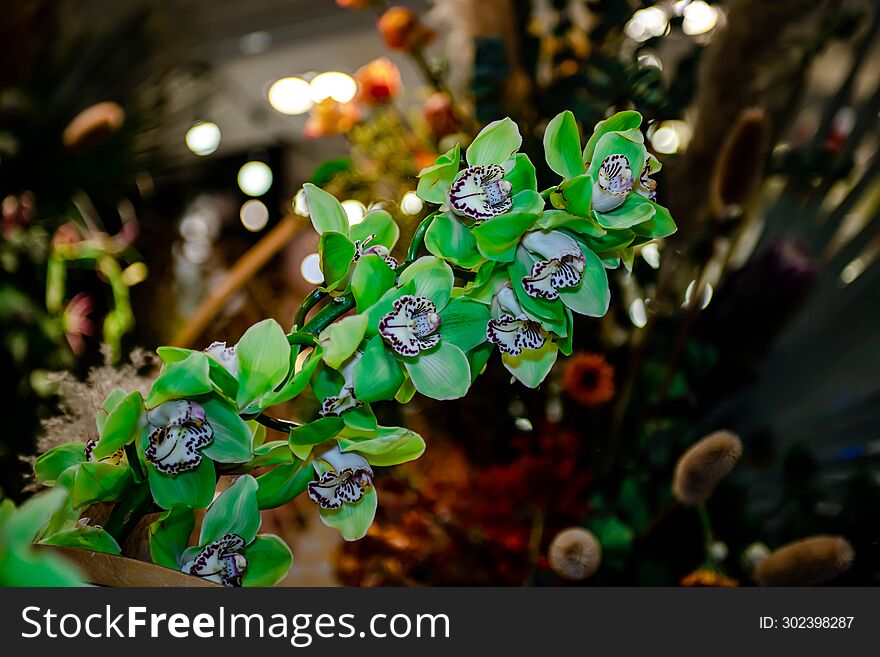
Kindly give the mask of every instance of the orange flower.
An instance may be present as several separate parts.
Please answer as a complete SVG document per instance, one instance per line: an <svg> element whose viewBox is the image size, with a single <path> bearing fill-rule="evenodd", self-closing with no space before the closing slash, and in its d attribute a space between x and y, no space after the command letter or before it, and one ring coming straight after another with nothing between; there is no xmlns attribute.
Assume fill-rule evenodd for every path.
<svg viewBox="0 0 880 657"><path fill-rule="evenodd" d="M458 128L458 122L451 99L448 94L441 92L435 92L424 103L422 109L425 120L432 131L438 137L442 137L455 132Z"/></svg>
<svg viewBox="0 0 880 657"><path fill-rule="evenodd" d="M360 119L360 112L357 106L351 102L343 104L328 98L314 105L303 131L307 137L314 138L348 132Z"/></svg>
<svg viewBox="0 0 880 657"><path fill-rule="evenodd" d="M372 0L336 0L336 4L342 8L355 9L363 9L367 8L372 4Z"/></svg>
<svg viewBox="0 0 880 657"><path fill-rule="evenodd" d="M125 120L125 112L119 104L111 101L106 101L91 106L85 109L72 119L63 131L62 138L63 143L67 148L75 150L82 150L98 144L121 128Z"/></svg>
<svg viewBox="0 0 880 657"><path fill-rule="evenodd" d="M586 406L596 406L604 403L613 398L615 392L614 383L614 368L599 354L584 353L572 357L567 364L562 377L562 384L565 391L574 401Z"/></svg>
<svg viewBox="0 0 880 657"><path fill-rule="evenodd" d="M354 78L358 83L358 100L367 105L376 105L390 101L398 94L401 88L401 80L399 68L388 59L383 57L372 61L359 69L355 74Z"/></svg>
<svg viewBox="0 0 880 657"><path fill-rule="evenodd" d="M393 50L409 51L423 47L433 40L435 33L420 22L416 14L408 8L399 6L394 6L385 11L377 22L378 29L387 46Z"/></svg>
<svg viewBox="0 0 880 657"><path fill-rule="evenodd" d="M731 578L716 570L702 568L684 577L680 580L679 585L685 587L738 587L739 583L736 579Z"/></svg>

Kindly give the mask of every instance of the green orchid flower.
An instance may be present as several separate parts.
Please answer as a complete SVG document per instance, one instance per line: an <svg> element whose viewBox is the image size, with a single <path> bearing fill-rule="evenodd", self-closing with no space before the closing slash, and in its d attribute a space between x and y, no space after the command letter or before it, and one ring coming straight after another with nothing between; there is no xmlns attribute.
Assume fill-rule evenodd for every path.
<svg viewBox="0 0 880 657"><path fill-rule="evenodd" d="M273 586L287 575L292 561L291 549L275 535L257 535L261 522L257 500L258 482L249 475L243 475L215 499L205 513L197 546L186 548L189 535L185 530L192 530L192 511L178 507L170 511L151 528L151 550L155 560L168 567L176 568L185 573L228 586Z"/></svg>
<svg viewBox="0 0 880 657"><path fill-rule="evenodd" d="M522 141L518 128L512 120L506 118L487 125L477 136L468 148L466 154L467 166L460 171L460 149L457 145L420 173L417 192L423 200L441 205L441 213L435 217L425 236L425 244L429 252L458 266L470 269L477 266L486 259L469 229L513 213L537 215L543 207L543 200L537 192L535 169L526 155L517 153Z"/></svg>
<svg viewBox="0 0 880 657"><path fill-rule="evenodd" d="M399 228L389 214L382 210L372 210L356 225L350 226L345 212L340 202L330 194L308 182L304 188L312 224L321 237L319 243L319 254L324 283L321 289L334 295L343 294L352 280L367 271L374 269L379 262L383 263L387 272L392 272L399 264L390 254L399 238ZM368 265L360 263L366 256L373 256ZM382 275L370 271L370 275Z"/></svg>

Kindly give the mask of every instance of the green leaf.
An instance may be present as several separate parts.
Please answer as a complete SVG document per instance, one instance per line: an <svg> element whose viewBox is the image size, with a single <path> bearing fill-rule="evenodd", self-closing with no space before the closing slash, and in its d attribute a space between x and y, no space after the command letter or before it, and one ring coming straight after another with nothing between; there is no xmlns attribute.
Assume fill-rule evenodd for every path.
<svg viewBox="0 0 880 657"><path fill-rule="evenodd" d="M165 365L152 387L145 401L147 408L153 408L168 400L182 398L190 398L209 393L213 389L209 374L209 357L201 352L192 352L183 360Z"/></svg>
<svg viewBox="0 0 880 657"><path fill-rule="evenodd" d="M493 122L484 127L475 138L468 148L466 154L466 158L469 166L475 166L493 164L501 164L507 161L520 147L522 140L518 127L509 117Z"/></svg>
<svg viewBox="0 0 880 657"><path fill-rule="evenodd" d="M155 469L152 463L147 462L148 479L153 497L158 506L167 510L178 504L191 508L205 508L210 504L215 492L216 484L214 463L208 458L204 458L196 469L173 475L164 474Z"/></svg>
<svg viewBox="0 0 880 657"><path fill-rule="evenodd" d="M292 563L292 554L290 548L278 537L274 535L259 535L243 551L248 563L247 568L242 579L242 585L248 587L254 587L273 586L283 579L289 571Z"/></svg>
<svg viewBox="0 0 880 657"><path fill-rule="evenodd" d="M321 234L327 231L333 231L344 235L348 235L349 226L347 216L342 206L334 196L310 183L305 183L303 187L312 223L316 231Z"/></svg>
<svg viewBox="0 0 880 657"><path fill-rule="evenodd" d="M596 211L595 216L599 224L608 229L626 229L645 222L652 218L655 212L653 204L647 199L637 194L630 194L624 203L613 211L602 213Z"/></svg>
<svg viewBox="0 0 880 657"><path fill-rule="evenodd" d="M108 456L126 445L137 437L140 427L140 422L144 409L143 399L139 391L134 391L123 398L110 413L103 424L103 429L100 434L100 439L94 451L94 459L100 460Z"/></svg>
<svg viewBox="0 0 880 657"><path fill-rule="evenodd" d="M558 350L556 345L552 340L547 340L540 350L523 350L519 356L511 356L507 354L502 354L502 363L515 378L528 388L535 388L542 383L551 370L555 362Z"/></svg>
<svg viewBox="0 0 880 657"><path fill-rule="evenodd" d="M379 255L369 254L361 257L355 264L351 278L351 290L356 302L357 311L362 312L375 303L386 292L394 286L396 279L395 273Z"/></svg>
<svg viewBox="0 0 880 657"><path fill-rule="evenodd" d="M333 291L340 287L344 287L344 283L348 275L355 252L355 246L347 236L333 231L325 231L320 237L318 251L320 257L321 269L324 279L324 283L321 289L325 291Z"/></svg>
<svg viewBox="0 0 880 657"><path fill-rule="evenodd" d="M204 546L228 534L235 534L244 539L245 543L250 543L256 535L261 523L257 499L258 484L252 475L242 475L214 500L206 512L202 523L198 545Z"/></svg>
<svg viewBox="0 0 880 657"><path fill-rule="evenodd" d="M593 177L589 174L583 174L572 179L566 181L560 186L559 191L564 208L573 214L583 217L591 217L591 208L592 192L594 181Z"/></svg>
<svg viewBox="0 0 880 657"><path fill-rule="evenodd" d="M476 240L469 229L457 218L450 213L444 213L436 216L429 227L425 237L425 246L430 253L446 260L457 266L467 269L472 269L484 261L483 256L478 252Z"/></svg>
<svg viewBox="0 0 880 657"><path fill-rule="evenodd" d="M617 113L605 120L599 122L596 126L594 132L587 142L583 152L583 161L589 163L593 160L594 152L600 139L605 135L612 132L620 131L637 130L641 124L642 118L638 112L630 110ZM639 171L634 173L637 177L641 172L641 168Z"/></svg>
<svg viewBox="0 0 880 657"><path fill-rule="evenodd" d="M433 256L423 256L410 265L398 278L401 286L411 281L415 283L415 295L427 298L433 301L439 311L446 305L450 298L454 282L454 275L449 265L444 261Z"/></svg>
<svg viewBox="0 0 880 657"><path fill-rule="evenodd" d="M132 484L132 476L130 468L125 466L99 462L84 462L76 466L70 495L72 504L76 507L83 507L96 502L118 501Z"/></svg>
<svg viewBox="0 0 880 657"><path fill-rule="evenodd" d="M239 386L236 401L240 408L245 408L263 396L271 393L287 377L290 367L290 349L285 332L278 323L271 319L266 319L250 327L242 337L237 346L237 356L239 364Z"/></svg>
<svg viewBox="0 0 880 657"><path fill-rule="evenodd" d="M345 503L338 509L319 509L320 518L326 525L337 530L345 541L355 541L365 536L374 519L378 502L378 498L375 488L371 487L358 502L353 504Z"/></svg>
<svg viewBox="0 0 880 657"><path fill-rule="evenodd" d="M443 343L453 344L466 352L487 340L486 332L490 314L489 307L482 303L465 299L453 299L440 313L441 320L440 331Z"/></svg>
<svg viewBox="0 0 880 657"><path fill-rule="evenodd" d="M518 153L504 165L510 165L509 171L505 174L504 179L511 183L512 193L515 195L523 190L537 191L536 169L526 154L522 153Z"/></svg>
<svg viewBox="0 0 880 657"><path fill-rule="evenodd" d="M236 411L218 399L209 399L201 402L205 410L207 421L213 431L213 437L211 443L201 450L203 455L215 461L223 463L246 463L252 458L253 450L252 442L253 434L245 421L240 417Z"/></svg>
<svg viewBox="0 0 880 657"><path fill-rule="evenodd" d="M536 229L549 230L565 228L572 232L593 237L603 237L607 232L592 219L592 212L585 216L576 216L567 212L558 210L550 210L543 213L535 225Z"/></svg>
<svg viewBox="0 0 880 657"><path fill-rule="evenodd" d="M323 360L332 368L339 369L345 361L351 357L363 339L367 328L368 317L364 314L357 314L343 318L333 323L321 332L318 338L320 344L323 348Z"/></svg>
<svg viewBox="0 0 880 657"><path fill-rule="evenodd" d="M586 259L585 268L580 283L573 288L567 288L559 291L559 296L563 303L574 312L591 317L601 317L605 315L608 309L610 301L610 290L606 270L600 258L585 246L579 245Z"/></svg>
<svg viewBox="0 0 880 657"><path fill-rule="evenodd" d="M34 466L34 472L38 482L45 485L52 485L60 474L70 467L85 461L85 447L82 443L72 442L60 445L49 450L35 459Z"/></svg>
<svg viewBox="0 0 880 657"><path fill-rule="evenodd" d="M394 248L399 238L400 230L398 225L393 219L389 213L383 210L372 210L366 214L363 220L349 229L349 238L353 241L364 241L371 235L376 235L367 246L382 245L390 250Z"/></svg>
<svg viewBox="0 0 880 657"><path fill-rule="evenodd" d="M341 452L347 452L354 451L362 455L374 466L392 466L417 459L423 454L426 447L425 443L420 435L407 429L399 427L379 427L377 431L378 435L371 437L354 435L350 437L340 437L338 441Z"/></svg>
<svg viewBox="0 0 880 657"><path fill-rule="evenodd" d="M167 568L178 570L181 564L181 557L188 544L189 539L195 524L195 516L192 509L182 506L176 506L159 516L157 520L150 524L148 537L151 556L154 563Z"/></svg>
<svg viewBox="0 0 880 657"><path fill-rule="evenodd" d="M656 239L666 237L676 232L677 228L668 210L664 207L649 201L654 209L654 215L648 220L642 223L632 226L632 232L641 237Z"/></svg>
<svg viewBox="0 0 880 657"><path fill-rule="evenodd" d="M397 360L390 355L385 347L383 339L378 335L369 339L365 346L362 358L355 366L354 374L355 390L355 396L360 400L368 403L376 401L392 399L402 384L405 377Z"/></svg>
<svg viewBox="0 0 880 657"><path fill-rule="evenodd" d="M546 160L549 167L556 173L564 178L573 178L584 173L584 165L581 155L580 136L576 120L572 112L567 110L552 119L545 130L543 142Z"/></svg>
<svg viewBox="0 0 880 657"><path fill-rule="evenodd" d="M121 548L112 536L102 528L89 526L84 526L73 529L56 533L40 541L41 544L76 548L116 555L121 554Z"/></svg>
<svg viewBox="0 0 880 657"><path fill-rule="evenodd" d="M422 170L419 174L419 180L417 188L417 195L424 200L438 205L446 202L446 195L453 181L459 170L460 158L460 146L457 142L454 147L439 157L434 164Z"/></svg>
<svg viewBox="0 0 880 657"><path fill-rule="evenodd" d="M471 381L468 361L463 351L454 345L441 340L440 345L434 349L420 354L417 358L404 364L416 389L422 394L433 399L441 400L456 399L464 396L467 392Z"/></svg>
<svg viewBox="0 0 880 657"><path fill-rule="evenodd" d="M305 491L308 485L314 478L314 470L309 462L298 460L294 462L278 465L268 472L256 478L258 486L257 495L257 502L260 509L276 508L285 504Z"/></svg>
<svg viewBox="0 0 880 657"><path fill-rule="evenodd" d="M522 236L534 225L538 218L537 214L523 214L512 212L495 217L476 226L472 231L481 254L490 260L502 262L512 262L515 258L516 248Z"/></svg>
<svg viewBox="0 0 880 657"><path fill-rule="evenodd" d="M333 438L344 428L344 421L339 417L332 416L321 418L290 430L289 445L291 450L297 458L304 460L308 458L313 447Z"/></svg>

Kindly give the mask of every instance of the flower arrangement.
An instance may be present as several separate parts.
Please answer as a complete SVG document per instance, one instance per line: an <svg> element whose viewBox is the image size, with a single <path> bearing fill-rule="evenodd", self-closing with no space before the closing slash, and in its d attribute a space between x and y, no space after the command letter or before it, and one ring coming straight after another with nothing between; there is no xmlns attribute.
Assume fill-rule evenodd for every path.
<svg viewBox="0 0 880 657"><path fill-rule="evenodd" d="M386 211L374 210L352 227L336 197L311 184L304 188L312 224L318 233L324 285L304 299L289 333L272 319L256 323L232 346L216 342L202 352L163 346L157 350L164 366L148 392L113 389L98 412L96 439L56 446L35 461L36 479L65 493L36 538L39 542L119 554L122 541L147 513L160 512L147 534L154 563L228 586L276 584L287 573L292 559L289 548L277 537L258 534L261 509L277 507L304 493L313 502L323 522L351 541L365 536L379 504L373 470L418 459L426 449L422 437L407 428L380 426L370 404L391 399L406 404L417 392L439 401L464 397L496 347L512 377L530 389L542 384L558 356L572 354L573 314L602 317L610 305L607 269L632 266L633 248L676 230L668 211L654 202L652 175L660 165L645 149L638 112L621 112L600 123L583 147L573 114L565 111L550 122L544 136L545 160L562 181L539 193L533 163L519 151L522 139L517 125L508 118L486 125L463 153L457 144L419 174L418 195L438 207L417 228L402 262L392 256L400 229ZM318 417L302 424L267 416L269 408L299 396L309 387L321 404ZM85 508L100 501L114 507L100 528L81 521ZM215 496L219 475L240 475L232 486ZM195 545L189 545L198 509L207 509ZM266 427L287 434L287 440L267 440ZM310 311L326 299L325 305L308 319Z"/></svg>

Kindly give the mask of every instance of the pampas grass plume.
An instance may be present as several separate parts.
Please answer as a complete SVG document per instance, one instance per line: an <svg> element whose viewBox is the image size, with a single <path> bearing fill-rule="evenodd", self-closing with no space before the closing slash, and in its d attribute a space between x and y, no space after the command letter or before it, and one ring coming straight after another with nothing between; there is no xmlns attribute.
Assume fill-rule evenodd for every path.
<svg viewBox="0 0 880 657"><path fill-rule="evenodd" d="M690 447L678 460L674 475L672 488L675 498L684 505L694 506L706 501L710 497L721 480L728 475L740 458L742 451L742 446L738 437L729 431L718 431L705 437Z"/></svg>
<svg viewBox="0 0 880 657"><path fill-rule="evenodd" d="M752 574L755 581L762 586L811 586L831 580L849 569L854 559L854 550L847 540L838 536L825 536L821 535L806 538L790 543L774 551L765 559L758 564Z"/></svg>

